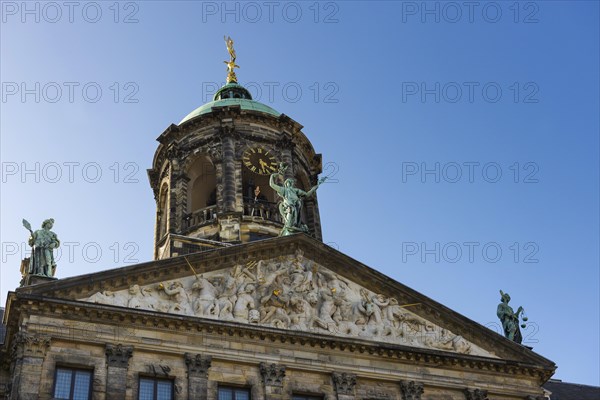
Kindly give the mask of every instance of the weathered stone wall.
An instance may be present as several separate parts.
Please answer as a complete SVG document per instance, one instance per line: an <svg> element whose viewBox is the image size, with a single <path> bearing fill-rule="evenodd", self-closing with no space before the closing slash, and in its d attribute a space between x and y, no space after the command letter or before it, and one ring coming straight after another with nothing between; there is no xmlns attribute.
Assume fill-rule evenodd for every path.
<svg viewBox="0 0 600 400"><path fill-rule="evenodd" d="M402 360L382 354L322 347L318 341L284 343L270 336L270 330L265 329L264 334L251 337L241 336L219 329L198 330L187 328L183 319L180 326L166 326L151 319L132 325L73 320L73 316L33 316L27 323L27 331L21 335L13 359L13 391L11 399L51 399L56 366L62 366L93 369L93 400L137 399L139 376L164 377L174 380L176 400L201 399L216 400L219 385L232 385L250 388L254 399L290 400L292 393L322 395L329 400L371 399L486 400L480 395L486 391L490 399L523 399L541 391L533 377L457 365L443 365L414 360Z"/></svg>

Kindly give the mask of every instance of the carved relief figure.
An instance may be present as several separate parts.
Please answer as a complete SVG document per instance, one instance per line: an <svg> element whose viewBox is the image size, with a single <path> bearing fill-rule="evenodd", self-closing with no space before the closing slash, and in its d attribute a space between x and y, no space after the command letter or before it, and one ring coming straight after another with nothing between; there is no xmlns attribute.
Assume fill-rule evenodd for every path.
<svg viewBox="0 0 600 400"><path fill-rule="evenodd" d="M253 284L246 284L246 285L242 293L238 294L237 299L235 306L233 310L233 315L236 320L240 320L244 322L249 319L249 313L250 309L254 309L255 307L254 297L255 287Z"/></svg>
<svg viewBox="0 0 600 400"><path fill-rule="evenodd" d="M219 308L216 301L217 293L217 289L211 283L201 275L196 277L196 281L192 286L192 290L197 290L200 292L193 302L193 310L195 315L202 316L215 316L219 314Z"/></svg>
<svg viewBox="0 0 600 400"><path fill-rule="evenodd" d="M172 302L169 312L173 312L185 314L189 314L191 311L191 307L189 303L189 299L187 293L180 281L175 281L168 285L162 283L158 285L158 289L163 290L169 297Z"/></svg>
<svg viewBox="0 0 600 400"><path fill-rule="evenodd" d="M136 284L131 286L128 291L131 297L129 298L127 306L131 308L148 308L146 303L144 301L144 296L140 287Z"/></svg>
<svg viewBox="0 0 600 400"><path fill-rule="evenodd" d="M260 312L261 316L260 323L265 324L269 324L280 327L289 327L291 321L287 313L288 304L290 300L290 296L279 289L276 289L261 299L261 303Z"/></svg>

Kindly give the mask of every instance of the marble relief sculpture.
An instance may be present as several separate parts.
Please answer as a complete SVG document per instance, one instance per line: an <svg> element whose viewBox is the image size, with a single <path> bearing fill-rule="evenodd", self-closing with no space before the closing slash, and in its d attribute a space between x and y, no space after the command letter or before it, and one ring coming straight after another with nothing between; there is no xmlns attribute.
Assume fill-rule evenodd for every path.
<svg viewBox="0 0 600 400"><path fill-rule="evenodd" d="M375 340L463 353L477 354L483 351L463 338L437 326L411 312L394 298L372 292L305 258L299 249L294 255L252 262L247 265L236 265L229 269L211 272L143 287L132 285L128 290L99 292L83 300L98 303L163 312L267 326L283 329L288 329Z"/></svg>

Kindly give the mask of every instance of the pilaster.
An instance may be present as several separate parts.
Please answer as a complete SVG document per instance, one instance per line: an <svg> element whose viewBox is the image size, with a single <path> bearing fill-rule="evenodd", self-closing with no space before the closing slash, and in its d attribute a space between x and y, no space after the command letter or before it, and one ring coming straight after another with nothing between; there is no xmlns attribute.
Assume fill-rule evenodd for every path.
<svg viewBox="0 0 600 400"><path fill-rule="evenodd" d="M211 366L211 356L207 355L186 353L185 352L184 356L188 374L188 399L206 399L208 395L208 370Z"/></svg>
<svg viewBox="0 0 600 400"><path fill-rule="evenodd" d="M333 372L332 374L332 379L337 398L337 400L351 400L355 399L356 374Z"/></svg>
<svg viewBox="0 0 600 400"><path fill-rule="evenodd" d="M259 367L261 374L264 386L265 400L283 400L283 382L285 375L285 366L276 364L260 363Z"/></svg>
<svg viewBox="0 0 600 400"><path fill-rule="evenodd" d="M107 343L105 352L107 359L106 399L124 399L126 394L127 372L129 361L133 352L133 346L124 346L120 344L115 345Z"/></svg>
<svg viewBox="0 0 600 400"><path fill-rule="evenodd" d="M39 397L42 368L43 362L50 344L50 337L44 335L32 334L25 332L20 332L15 335L12 351L12 359L13 365L12 369L11 400L33 400Z"/></svg>
<svg viewBox="0 0 600 400"><path fill-rule="evenodd" d="M424 384L413 381L401 381L400 386L402 398L404 400L421 400L421 396L424 392L423 385Z"/></svg>
<svg viewBox="0 0 600 400"><path fill-rule="evenodd" d="M467 400L489 400L487 396L487 392L486 390L474 389L465 389L464 392L466 399Z"/></svg>

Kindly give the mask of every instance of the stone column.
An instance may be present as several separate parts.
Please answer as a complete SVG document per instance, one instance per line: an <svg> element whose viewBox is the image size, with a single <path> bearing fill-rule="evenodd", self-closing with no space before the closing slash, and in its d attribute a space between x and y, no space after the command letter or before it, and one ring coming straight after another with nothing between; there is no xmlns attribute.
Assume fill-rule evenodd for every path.
<svg viewBox="0 0 600 400"><path fill-rule="evenodd" d="M223 207L222 211L226 213L231 213L236 211L236 192L235 155L235 146L232 128L223 128L222 131L222 168L223 190Z"/></svg>
<svg viewBox="0 0 600 400"><path fill-rule="evenodd" d="M170 224L176 233L180 234L187 228L187 224L185 220L185 215L187 214L188 190L188 186L189 178L181 171L173 174L171 180L171 207L175 209L175 220Z"/></svg>
<svg viewBox="0 0 600 400"><path fill-rule="evenodd" d="M348 400L355 399L356 374L345 373L333 372L332 377L333 382L336 395L338 400Z"/></svg>
<svg viewBox="0 0 600 400"><path fill-rule="evenodd" d="M264 386L265 400L284 400L283 391L283 380L285 376L285 366L276 364L260 363L259 368L261 373Z"/></svg>
<svg viewBox="0 0 600 400"><path fill-rule="evenodd" d="M414 381L400 381L400 387L403 400L421 400L421 396L424 391L422 383L418 383Z"/></svg>
<svg viewBox="0 0 600 400"><path fill-rule="evenodd" d="M466 400L489 400L487 396L487 392L486 390L474 389L464 389L464 393L466 398Z"/></svg>
<svg viewBox="0 0 600 400"><path fill-rule="evenodd" d="M11 370L12 374L11 395L10 400L36 400L39 396L42 366L46 353L50 345L50 337L42 335L20 332L15 335L12 350L12 365Z"/></svg>
<svg viewBox="0 0 600 400"><path fill-rule="evenodd" d="M120 344L115 345L107 344L105 352L107 359L106 395L106 399L124 399L126 394L127 372L129 360L131 358L133 351L133 346L124 346Z"/></svg>
<svg viewBox="0 0 600 400"><path fill-rule="evenodd" d="M294 143L290 136L282 132L282 138L278 141L277 145L280 151L281 162L287 163L288 167L285 173L284 179L295 178L294 173L295 172L293 156Z"/></svg>
<svg viewBox="0 0 600 400"><path fill-rule="evenodd" d="M207 355L186 353L185 352L184 356L187 367L188 375L188 399L207 399L208 393L208 370L211 365L211 356Z"/></svg>

